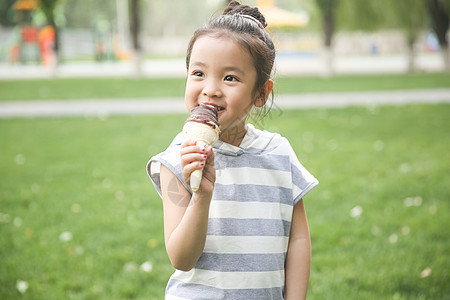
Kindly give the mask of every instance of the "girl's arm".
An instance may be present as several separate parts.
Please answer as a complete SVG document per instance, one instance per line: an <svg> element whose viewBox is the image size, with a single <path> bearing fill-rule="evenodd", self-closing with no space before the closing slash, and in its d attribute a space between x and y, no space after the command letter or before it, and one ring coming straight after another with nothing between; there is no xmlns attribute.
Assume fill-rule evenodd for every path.
<svg viewBox="0 0 450 300"><path fill-rule="evenodd" d="M163 165L161 165L160 175L164 212L164 227L166 251L173 266L177 269L184 271L188 271L194 267L203 251L206 238L209 210L213 187L215 180L214 155L211 148L207 149L201 149L195 145L195 142L186 142L182 144L181 157L183 172L183 176L188 179L193 170L201 168L201 163L205 163L203 173L204 175L200 186L200 190L191 195L175 175ZM204 156L207 156L206 162Z"/></svg>
<svg viewBox="0 0 450 300"><path fill-rule="evenodd" d="M301 199L294 207L289 243L287 254L286 269L286 300L299 299L306 299L307 292L310 274L311 256L311 246L309 228L303 201Z"/></svg>

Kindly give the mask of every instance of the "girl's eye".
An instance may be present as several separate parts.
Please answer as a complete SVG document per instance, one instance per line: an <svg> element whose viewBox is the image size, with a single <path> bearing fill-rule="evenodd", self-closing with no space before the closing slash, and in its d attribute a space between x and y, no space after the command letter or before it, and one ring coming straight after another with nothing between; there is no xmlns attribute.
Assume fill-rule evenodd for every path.
<svg viewBox="0 0 450 300"><path fill-rule="evenodd" d="M224 80L227 81L238 81L238 80L235 76L229 75L227 75Z"/></svg>
<svg viewBox="0 0 450 300"><path fill-rule="evenodd" d="M192 74L195 76L200 77L204 77L204 76L203 72L199 71L194 71Z"/></svg>

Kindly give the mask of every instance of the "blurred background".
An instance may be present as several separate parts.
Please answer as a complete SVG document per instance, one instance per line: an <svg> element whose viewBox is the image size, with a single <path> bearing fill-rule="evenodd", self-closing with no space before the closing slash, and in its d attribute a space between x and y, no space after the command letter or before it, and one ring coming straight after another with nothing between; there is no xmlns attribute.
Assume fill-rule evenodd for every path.
<svg viewBox="0 0 450 300"><path fill-rule="evenodd" d="M183 67L174 59L183 57L187 42L195 29L202 25L226 4L226 0L201 0L188 2L180 0L95 0L91 1L63 0L3 0L0 4L0 73L3 77L18 75L43 76L47 71L30 67L37 65L52 66L52 75L57 75L57 66L63 66L59 76L75 76L90 72L95 75L95 69L91 63L115 63L116 74L142 76L167 73L183 76ZM410 71L440 71L449 69L448 31L449 2L444 0L359 1L355 0L259 0L241 2L252 5L258 5L267 18L269 27L278 48L278 69L281 74L319 74L323 76L331 76L335 73L405 72ZM165 70L157 70L146 62L157 59L171 59ZM12 66L29 65L15 72Z"/></svg>

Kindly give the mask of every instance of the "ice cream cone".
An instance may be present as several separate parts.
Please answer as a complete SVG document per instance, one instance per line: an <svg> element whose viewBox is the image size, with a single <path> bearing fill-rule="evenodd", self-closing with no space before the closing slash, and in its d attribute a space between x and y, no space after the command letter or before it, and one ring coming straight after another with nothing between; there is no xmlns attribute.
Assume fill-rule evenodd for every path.
<svg viewBox="0 0 450 300"><path fill-rule="evenodd" d="M210 124L200 123L196 121L189 121L191 122L186 122L183 128L183 134L185 139L190 139L196 141L198 146L203 148L207 146L214 146L218 140L220 134L220 130L219 126L212 127ZM192 172L190 178L190 184L192 191L196 192L199 188L202 176L203 169L199 169Z"/></svg>

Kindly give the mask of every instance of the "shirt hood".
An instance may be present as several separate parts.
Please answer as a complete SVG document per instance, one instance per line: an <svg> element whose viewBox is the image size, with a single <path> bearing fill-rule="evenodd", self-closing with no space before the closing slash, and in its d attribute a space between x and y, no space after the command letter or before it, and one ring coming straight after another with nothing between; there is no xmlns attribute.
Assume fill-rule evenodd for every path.
<svg viewBox="0 0 450 300"><path fill-rule="evenodd" d="M271 133L257 129L251 124L247 124L247 131L240 145L236 146L229 144L219 140L214 147L215 151L224 155L235 156L239 156L245 153L259 154L263 152L274 148L278 144L279 144L276 140L281 137L277 134Z"/></svg>
<svg viewBox="0 0 450 300"><path fill-rule="evenodd" d="M278 134L268 132L264 130L260 130L255 128L252 124L247 124L247 130L245 135L240 145L236 146L224 142L219 140L213 147L214 151L223 155L230 156L239 156L245 153L259 154L265 151L269 151L273 149L281 143L281 136ZM183 141L183 134L179 133L176 137L171 144L171 146L176 145L180 145Z"/></svg>

